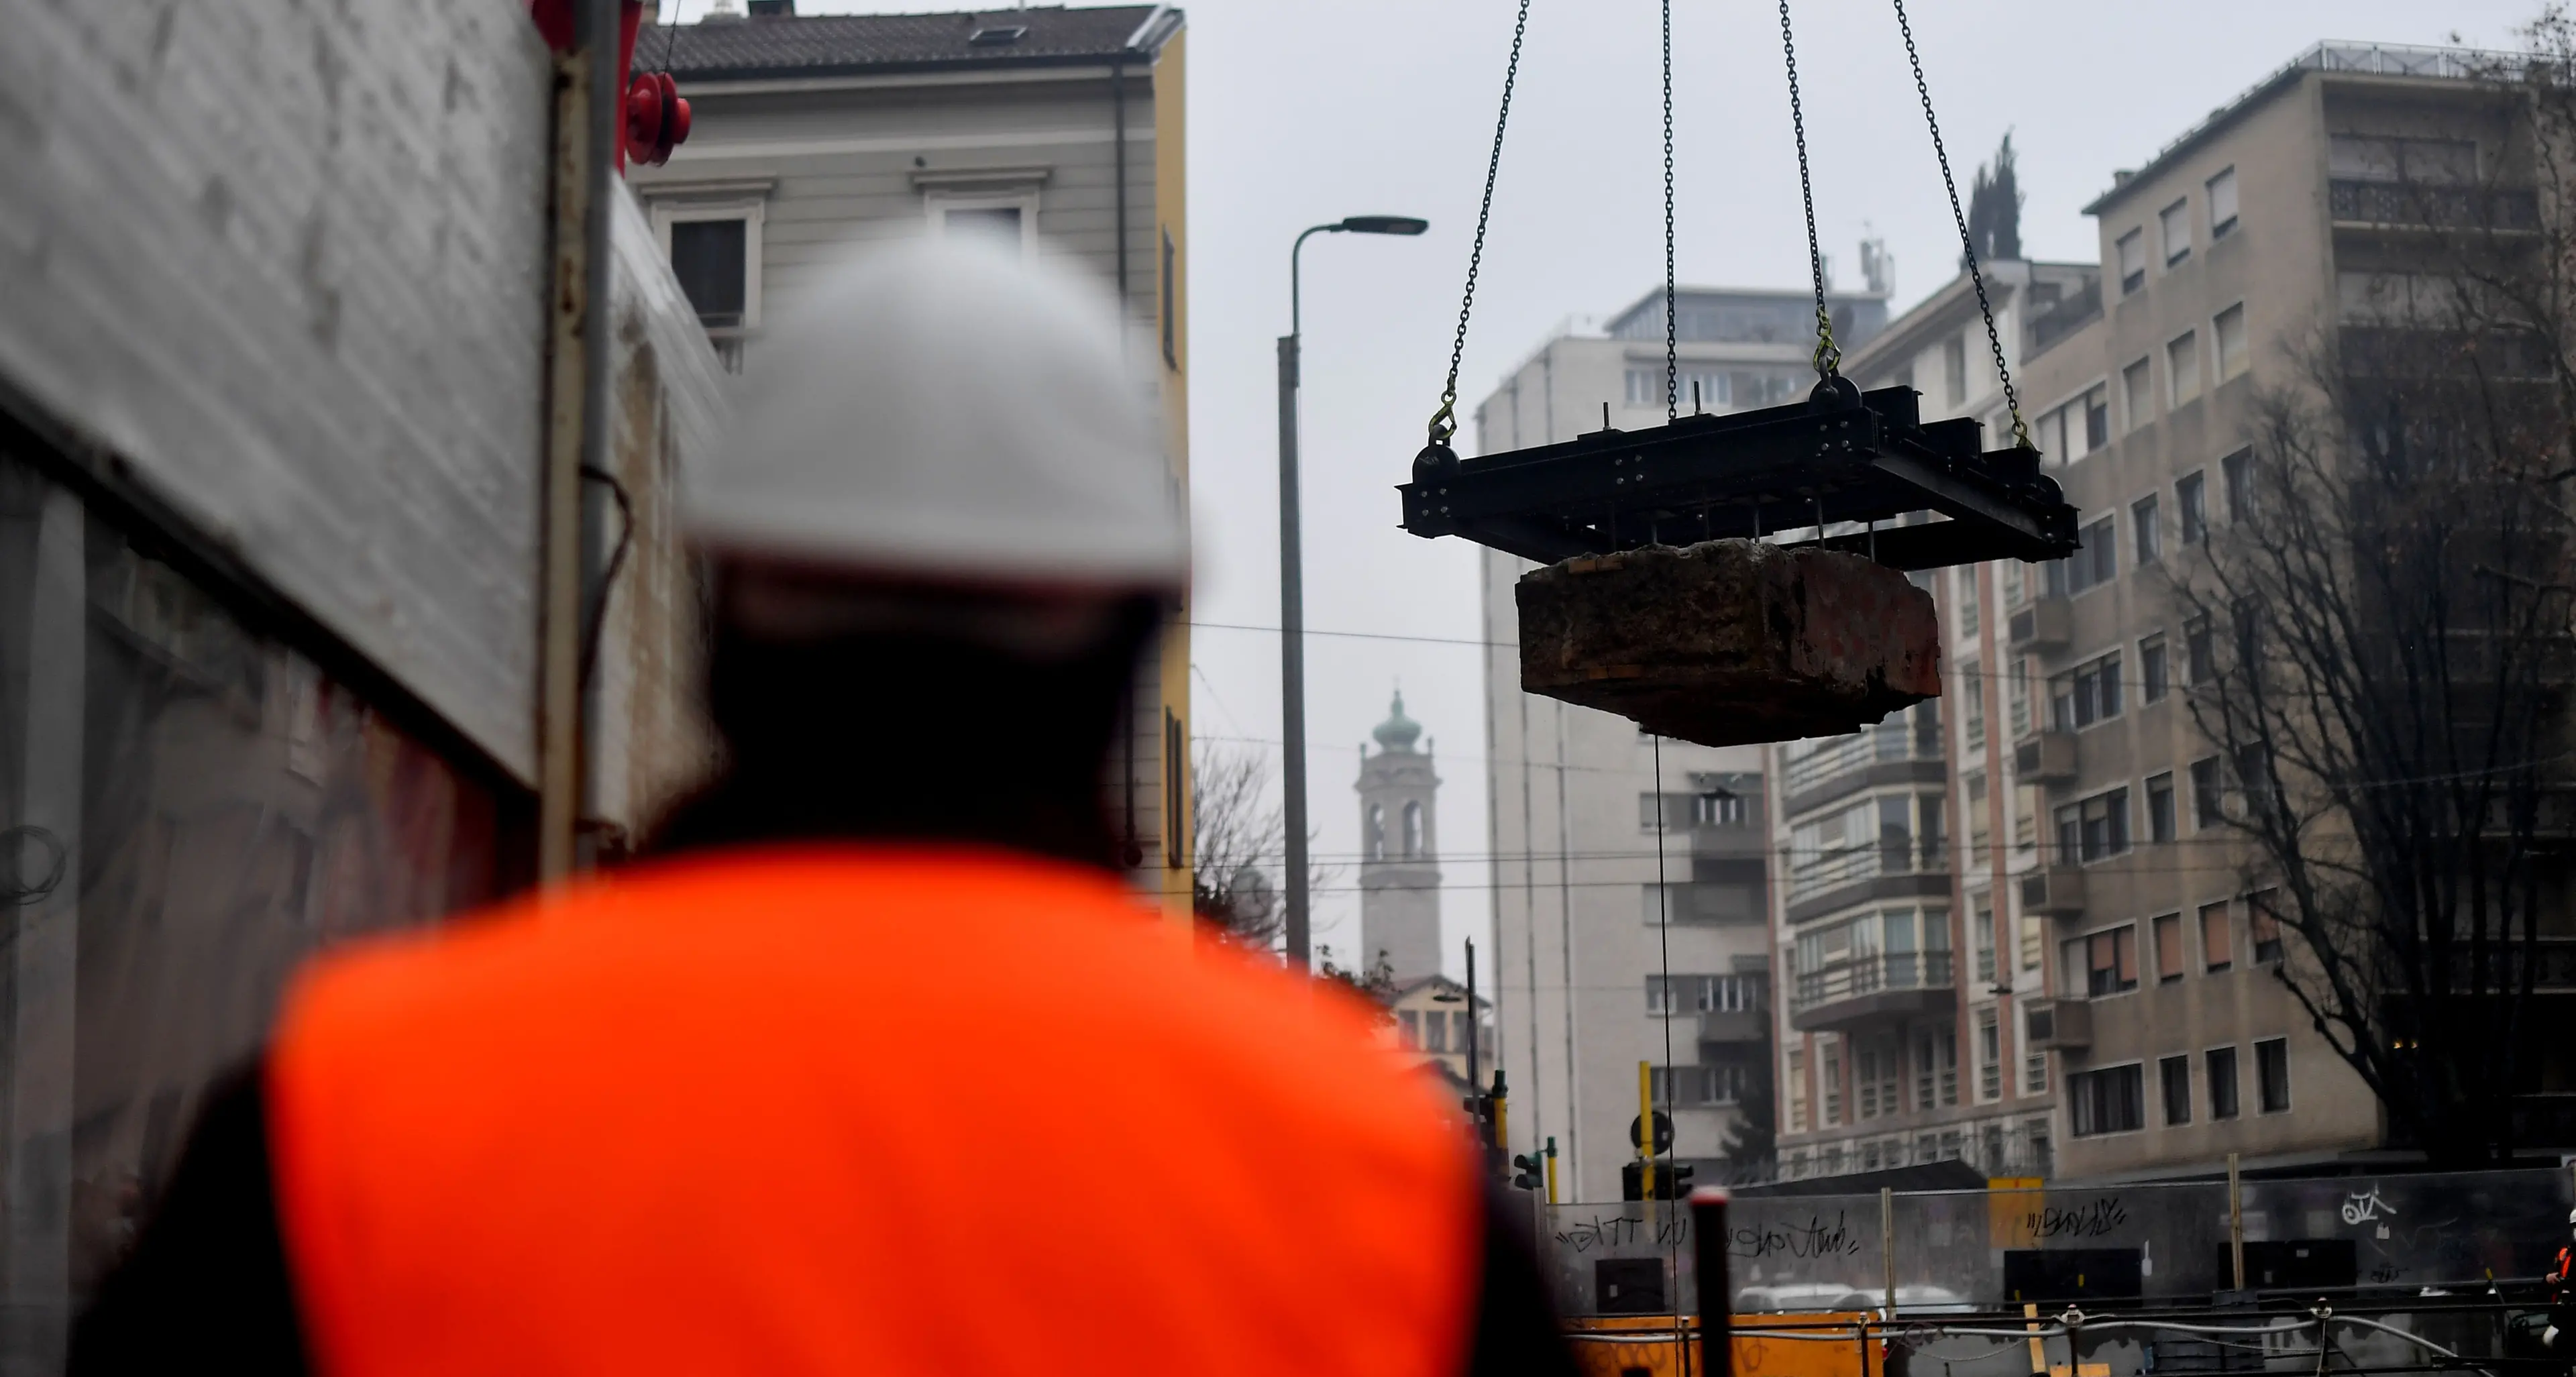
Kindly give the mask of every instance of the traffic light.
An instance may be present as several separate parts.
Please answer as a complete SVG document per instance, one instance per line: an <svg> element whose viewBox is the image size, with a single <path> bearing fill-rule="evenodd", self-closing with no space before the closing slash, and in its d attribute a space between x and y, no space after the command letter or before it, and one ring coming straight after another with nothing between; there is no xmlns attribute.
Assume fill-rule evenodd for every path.
<svg viewBox="0 0 2576 1377"><path fill-rule="evenodd" d="M1544 1160L1542 1154L1534 1152L1530 1154L1516 1155L1511 1160L1516 1172L1510 1183L1516 1188L1535 1191L1544 1189Z"/></svg>
<svg viewBox="0 0 2576 1377"><path fill-rule="evenodd" d="M1682 1199L1688 1196L1694 1171L1694 1165L1660 1158L1655 1163L1653 1199L1661 1200ZM1622 1200L1636 1201L1646 1198L1642 1181L1642 1162L1632 1160L1622 1167Z"/></svg>

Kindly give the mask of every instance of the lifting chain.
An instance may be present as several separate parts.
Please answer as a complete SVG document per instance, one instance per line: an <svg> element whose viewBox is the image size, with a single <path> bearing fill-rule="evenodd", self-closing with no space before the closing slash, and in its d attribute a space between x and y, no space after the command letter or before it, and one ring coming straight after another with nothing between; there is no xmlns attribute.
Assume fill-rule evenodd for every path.
<svg viewBox="0 0 2576 1377"><path fill-rule="evenodd" d="M1457 383L1495 188L1517 71L1522 54L1530 0L1520 0L1501 100L1453 348L1440 403L1429 423L1429 436L1432 447L1445 447L1456 430L1454 407L1457 396Z"/></svg>
<svg viewBox="0 0 2576 1377"><path fill-rule="evenodd" d="M1837 378L1842 355L1833 337L1831 317L1827 306L1825 270L1817 230L1790 11L1789 0L1780 0L1779 8L1796 150L1804 205L1818 333L1813 362L1821 380Z"/></svg>
<svg viewBox="0 0 2576 1377"><path fill-rule="evenodd" d="M2006 399L2014 444L2023 449L2033 448L2011 376L1973 242L1961 204L1903 0L1892 1L1947 194L1962 241L1964 262L1972 281L2000 383ZM1801 146L1802 175L1804 166L1803 142ZM1787 2L1783 0L1784 25ZM1810 208L1811 240L1813 234Z"/></svg>
<svg viewBox="0 0 2576 1377"><path fill-rule="evenodd" d="M1674 112L1672 90L1672 19L1671 0L1662 0L1663 187L1665 280L1664 285L1666 327L1667 423L1677 420L1678 391L1675 245Z"/></svg>

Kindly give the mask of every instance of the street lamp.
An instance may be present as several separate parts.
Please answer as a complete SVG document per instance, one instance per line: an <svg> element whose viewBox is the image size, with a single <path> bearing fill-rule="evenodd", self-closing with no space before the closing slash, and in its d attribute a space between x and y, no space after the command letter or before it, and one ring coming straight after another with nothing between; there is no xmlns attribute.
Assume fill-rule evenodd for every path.
<svg viewBox="0 0 2576 1377"><path fill-rule="evenodd" d="M1314 226L1299 234L1292 248L1292 332L1278 340L1281 601L1283 708L1283 778L1286 845L1286 944L1289 963L1302 968L1310 961L1310 898L1308 881L1301 543L1296 395L1298 390L1301 318L1300 257L1305 240L1321 232L1416 236L1427 230L1427 220L1396 216L1354 216L1335 223Z"/></svg>

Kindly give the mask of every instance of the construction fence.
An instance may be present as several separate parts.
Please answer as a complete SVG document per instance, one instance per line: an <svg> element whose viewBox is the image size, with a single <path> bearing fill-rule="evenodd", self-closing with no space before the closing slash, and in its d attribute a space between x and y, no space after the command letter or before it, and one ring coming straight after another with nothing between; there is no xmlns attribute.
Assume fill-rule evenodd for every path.
<svg viewBox="0 0 2576 1377"><path fill-rule="evenodd" d="M2025 1304L2185 1306L2238 1292L2243 1300L2357 1296L2437 1298L2481 1294L2496 1284L2534 1285L2569 1240L2576 1174L2566 1167L2485 1172L2086 1186L2039 1185L1986 1190L1735 1197L1728 1213L1726 1249L1735 1314L1888 1311L1901 1316L2017 1311ZM1538 1206L1538 1249L1563 1314L1575 1320L1699 1313L1691 1211L1682 1201Z"/></svg>

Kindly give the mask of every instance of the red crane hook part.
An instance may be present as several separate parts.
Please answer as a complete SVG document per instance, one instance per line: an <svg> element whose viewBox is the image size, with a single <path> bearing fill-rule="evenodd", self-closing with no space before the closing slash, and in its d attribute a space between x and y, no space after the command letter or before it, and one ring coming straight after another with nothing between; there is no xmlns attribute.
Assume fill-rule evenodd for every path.
<svg viewBox="0 0 2576 1377"><path fill-rule="evenodd" d="M691 122L690 102L677 94L675 81L668 72L635 75L626 96L626 140L628 156L638 163L656 166L665 164L676 146L687 139Z"/></svg>

